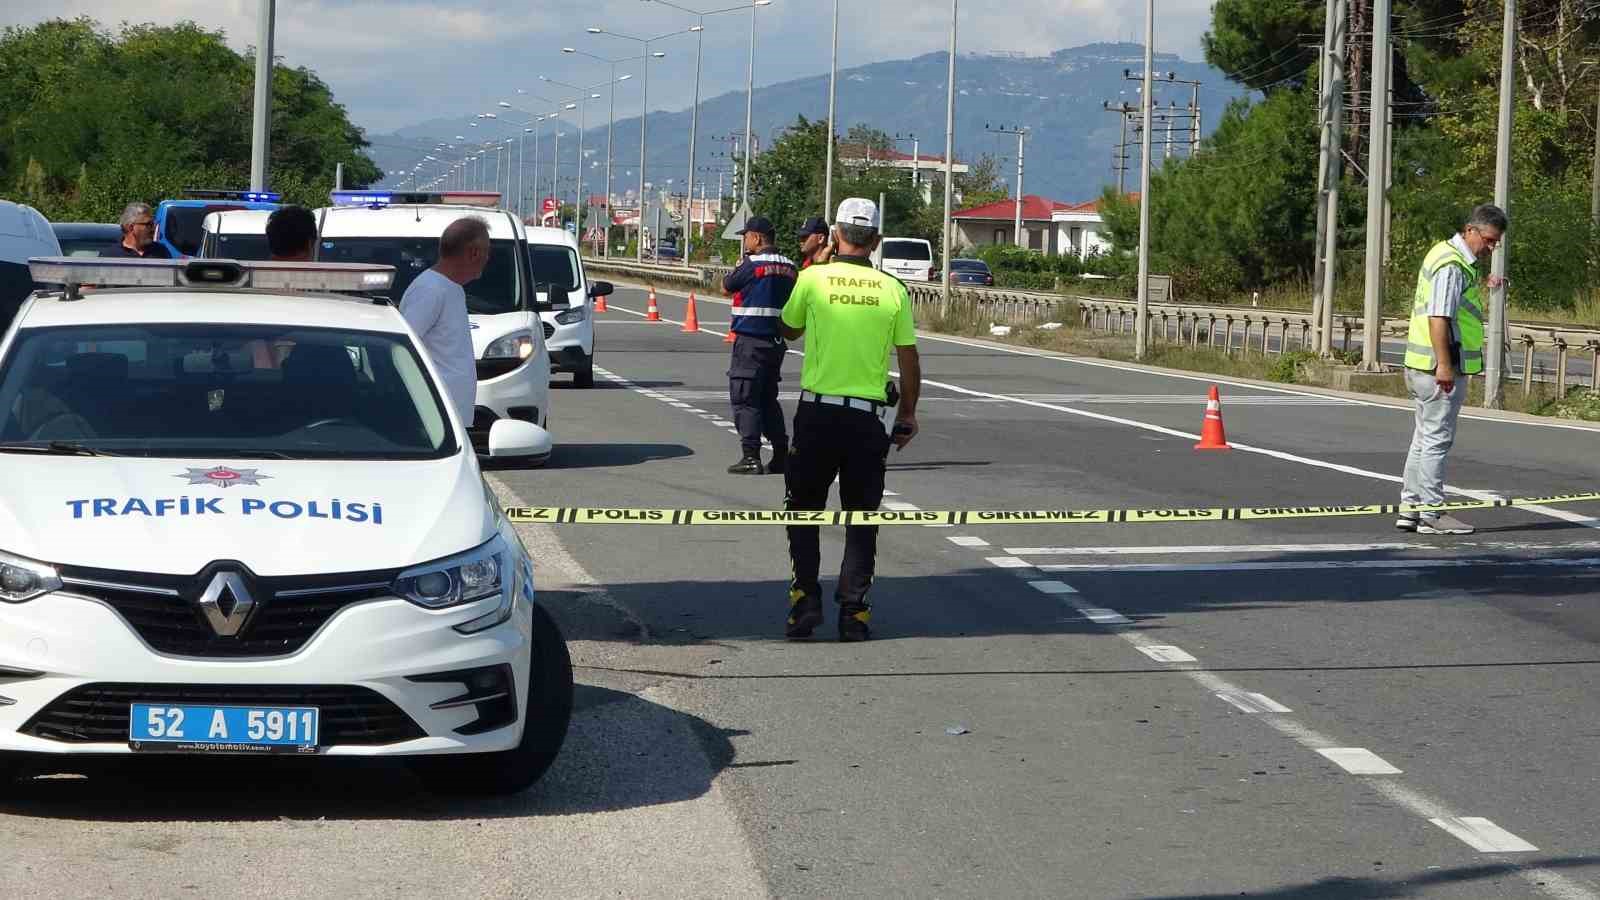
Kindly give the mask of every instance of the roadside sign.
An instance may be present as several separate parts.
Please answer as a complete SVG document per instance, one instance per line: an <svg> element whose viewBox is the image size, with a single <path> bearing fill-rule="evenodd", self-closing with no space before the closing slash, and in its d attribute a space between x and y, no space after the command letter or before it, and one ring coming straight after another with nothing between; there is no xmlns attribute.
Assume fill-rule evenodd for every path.
<svg viewBox="0 0 1600 900"><path fill-rule="evenodd" d="M739 240L741 236L737 233L743 228L745 223L753 214L746 203L742 203L720 237L725 240Z"/></svg>

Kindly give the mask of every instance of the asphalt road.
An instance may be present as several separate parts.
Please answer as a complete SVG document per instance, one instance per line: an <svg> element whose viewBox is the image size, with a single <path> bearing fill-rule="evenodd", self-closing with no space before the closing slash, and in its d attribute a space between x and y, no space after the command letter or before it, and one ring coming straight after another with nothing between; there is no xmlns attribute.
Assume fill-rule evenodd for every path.
<svg viewBox="0 0 1600 900"><path fill-rule="evenodd" d="M553 773L523 796L494 804L457 804L424 795L398 771L375 765L334 772L290 767L152 769L37 781L1 805L0 881L36 896L631 896L1207 898L1600 897L1600 724L1599 523L1580 506L1472 513L1479 534L1459 539L1407 535L1374 518L1140 526L887 527L881 533L872 643L833 643L834 609L813 643L782 640L788 568L782 529L525 526L544 596L572 642L581 707ZM1394 500L1409 434L1410 410L1275 388L1220 383L1231 453L1194 452L1209 379L925 337L922 436L891 459L885 507L922 509L1341 505ZM667 324L645 323L640 292L620 289L598 327L598 386L579 391L558 375L551 422L559 444L549 467L490 474L508 504L777 509L782 478L726 475L739 450L727 423L725 306L701 300L702 335L681 334L682 299L658 295ZM1541 494L1595 487L1597 431L1469 417L1453 454L1449 481L1459 494ZM824 530L824 573L838 564L841 532ZM799 356L785 368L786 393L798 390Z"/></svg>

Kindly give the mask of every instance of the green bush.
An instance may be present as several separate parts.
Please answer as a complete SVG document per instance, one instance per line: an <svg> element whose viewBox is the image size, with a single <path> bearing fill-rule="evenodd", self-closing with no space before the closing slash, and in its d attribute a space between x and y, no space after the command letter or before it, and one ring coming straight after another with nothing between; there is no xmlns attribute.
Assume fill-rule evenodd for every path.
<svg viewBox="0 0 1600 900"><path fill-rule="evenodd" d="M1268 379L1273 381L1292 384L1298 381L1297 369L1300 364L1317 359L1317 354L1302 350L1282 354L1275 358L1267 373Z"/></svg>

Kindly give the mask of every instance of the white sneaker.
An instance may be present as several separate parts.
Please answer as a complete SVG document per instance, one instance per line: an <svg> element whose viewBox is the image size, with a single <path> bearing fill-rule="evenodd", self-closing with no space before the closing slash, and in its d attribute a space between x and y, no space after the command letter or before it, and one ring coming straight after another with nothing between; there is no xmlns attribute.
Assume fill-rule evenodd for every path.
<svg viewBox="0 0 1600 900"><path fill-rule="evenodd" d="M1448 515L1442 514L1436 517L1422 516L1417 524L1416 531L1422 534L1464 535L1474 533L1474 527L1460 520Z"/></svg>
<svg viewBox="0 0 1600 900"><path fill-rule="evenodd" d="M1411 532L1417 532L1419 524L1419 516L1415 514L1401 514L1395 521L1395 528L1402 531Z"/></svg>

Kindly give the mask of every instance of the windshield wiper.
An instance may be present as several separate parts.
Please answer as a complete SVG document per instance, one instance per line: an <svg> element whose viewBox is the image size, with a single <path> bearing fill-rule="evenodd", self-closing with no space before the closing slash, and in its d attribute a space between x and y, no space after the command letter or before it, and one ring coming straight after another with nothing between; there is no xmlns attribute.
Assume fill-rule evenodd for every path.
<svg viewBox="0 0 1600 900"><path fill-rule="evenodd" d="M108 457L121 455L97 449L73 442L61 441L52 441L45 445L16 443L0 443L0 451L11 452L30 452L53 455L87 456Z"/></svg>

